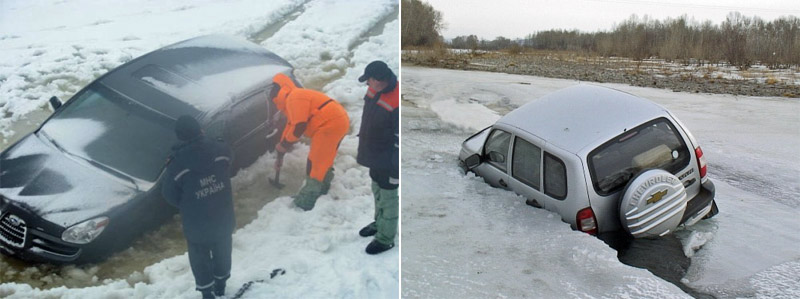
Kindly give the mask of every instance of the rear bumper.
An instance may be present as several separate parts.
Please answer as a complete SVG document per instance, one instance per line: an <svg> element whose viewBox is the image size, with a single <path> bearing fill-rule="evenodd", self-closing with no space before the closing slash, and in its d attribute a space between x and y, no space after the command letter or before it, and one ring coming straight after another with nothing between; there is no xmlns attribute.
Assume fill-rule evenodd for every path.
<svg viewBox="0 0 800 299"><path fill-rule="evenodd" d="M715 187L713 183L709 178L701 186L700 191L696 196L687 202L687 206L680 224L691 225L703 218L708 213L713 210L712 205L715 195Z"/></svg>

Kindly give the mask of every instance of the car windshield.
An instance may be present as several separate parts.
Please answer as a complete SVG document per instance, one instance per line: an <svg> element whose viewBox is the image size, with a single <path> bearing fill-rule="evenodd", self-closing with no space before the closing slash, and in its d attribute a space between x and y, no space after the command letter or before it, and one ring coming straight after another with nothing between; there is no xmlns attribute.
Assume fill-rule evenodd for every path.
<svg viewBox="0 0 800 299"><path fill-rule="evenodd" d="M43 125L42 130L58 147L69 153L83 158L95 164L97 163L132 177L152 182L158 177L172 146L176 141L172 128L173 120L124 97L101 84L94 84L68 103Z"/></svg>
<svg viewBox="0 0 800 299"><path fill-rule="evenodd" d="M674 174L687 166L690 160L690 153L684 142L672 124L666 118L659 118L628 131L614 138L600 146L589 154L589 165L594 187L598 194L605 196L622 189L634 175L645 169L656 168L664 169Z"/></svg>

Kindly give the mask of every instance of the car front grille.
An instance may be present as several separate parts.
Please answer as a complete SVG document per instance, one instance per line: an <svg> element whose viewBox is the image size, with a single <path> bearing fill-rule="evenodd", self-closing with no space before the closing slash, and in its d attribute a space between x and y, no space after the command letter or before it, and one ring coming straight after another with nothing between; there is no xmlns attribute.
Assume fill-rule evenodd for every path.
<svg viewBox="0 0 800 299"><path fill-rule="evenodd" d="M0 241L1 241L13 247L20 248L24 247L27 234L27 227L26 222L19 217L11 213L0 215Z"/></svg>

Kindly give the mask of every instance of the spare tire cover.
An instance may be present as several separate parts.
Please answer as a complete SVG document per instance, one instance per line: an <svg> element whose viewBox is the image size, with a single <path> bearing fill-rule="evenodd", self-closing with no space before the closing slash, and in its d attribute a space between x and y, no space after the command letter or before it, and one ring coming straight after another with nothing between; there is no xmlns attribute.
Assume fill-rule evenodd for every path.
<svg viewBox="0 0 800 299"><path fill-rule="evenodd" d="M679 179L671 173L661 169L649 169L639 173L630 181L624 190L619 209L622 227L635 238L656 237L665 235L673 231L680 223L687 205L687 195L684 187Z"/></svg>

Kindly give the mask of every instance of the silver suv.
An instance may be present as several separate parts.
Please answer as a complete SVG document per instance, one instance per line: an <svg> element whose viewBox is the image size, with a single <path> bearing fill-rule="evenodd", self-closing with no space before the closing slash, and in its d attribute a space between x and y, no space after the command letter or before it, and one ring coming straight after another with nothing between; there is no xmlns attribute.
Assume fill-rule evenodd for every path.
<svg viewBox="0 0 800 299"><path fill-rule="evenodd" d="M582 84L566 88L524 105L502 117L494 124L467 138L463 143L459 157L461 167L466 171L472 171L493 186L511 190L526 198L528 204L555 212L575 229L592 234L617 231L623 229L636 238L661 236L671 233L680 225L690 226L701 219L714 216L717 212L714 196L714 185L706 175L707 169L703 153L696 140L682 123L666 109L648 100L608 88Z"/></svg>

